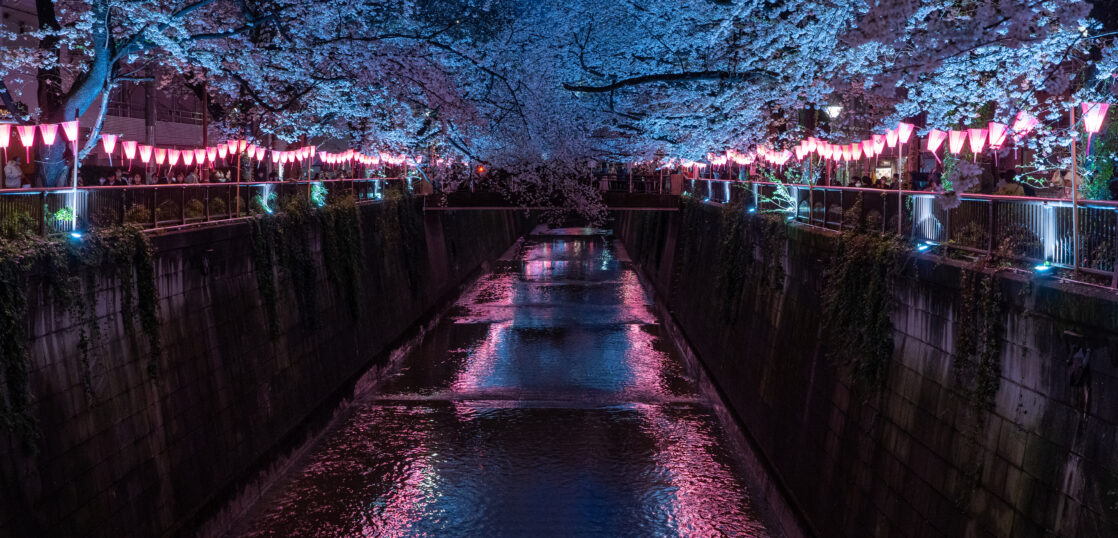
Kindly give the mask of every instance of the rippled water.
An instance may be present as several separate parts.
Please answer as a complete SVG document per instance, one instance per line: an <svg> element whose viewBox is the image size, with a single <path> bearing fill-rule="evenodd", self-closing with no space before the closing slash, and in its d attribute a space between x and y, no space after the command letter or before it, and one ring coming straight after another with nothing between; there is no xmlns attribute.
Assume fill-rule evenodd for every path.
<svg viewBox="0 0 1118 538"><path fill-rule="evenodd" d="M451 313L404 362L402 371L323 439L299 469L267 496L242 532L247 536L769 536L753 507L719 422L681 360L667 350L648 295L607 237L573 229L565 235L529 237L518 259L480 281L464 294Z"/></svg>

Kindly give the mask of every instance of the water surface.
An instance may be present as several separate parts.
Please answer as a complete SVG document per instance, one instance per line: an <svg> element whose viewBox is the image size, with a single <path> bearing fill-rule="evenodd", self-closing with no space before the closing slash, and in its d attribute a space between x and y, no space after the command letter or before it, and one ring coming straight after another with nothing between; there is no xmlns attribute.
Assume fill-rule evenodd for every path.
<svg viewBox="0 0 1118 538"><path fill-rule="evenodd" d="M240 533L253 536L769 536L733 457L727 436L684 363L668 349L649 297L617 246L604 234L581 229L527 238L516 256L466 291L449 314L405 360L400 372L373 395L358 402L354 413L329 432L303 463L265 498Z"/></svg>

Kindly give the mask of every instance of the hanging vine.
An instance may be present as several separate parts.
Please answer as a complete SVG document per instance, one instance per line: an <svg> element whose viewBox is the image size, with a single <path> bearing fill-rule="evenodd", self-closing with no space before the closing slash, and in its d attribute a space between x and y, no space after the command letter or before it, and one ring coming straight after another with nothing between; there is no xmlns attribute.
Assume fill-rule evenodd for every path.
<svg viewBox="0 0 1118 538"><path fill-rule="evenodd" d="M361 298L363 294L364 254L360 219L355 200L351 197L345 197L334 201L319 213L323 224L323 254L328 278L335 287L340 288L353 319L359 319L361 312Z"/></svg>
<svg viewBox="0 0 1118 538"><path fill-rule="evenodd" d="M274 237L275 217L268 215L264 215L251 220L253 245L253 257L254 273L267 320L269 335L274 341L279 335L276 276L275 272Z"/></svg>
<svg viewBox="0 0 1118 538"><path fill-rule="evenodd" d="M893 284L903 265L902 248L897 240L868 230L861 214L860 198L847 214L847 221L853 225L851 231L839 237L837 250L829 262L823 296L823 323L829 356L850 369L853 380L875 391L884 383L894 350L894 329L890 315L894 307Z"/></svg>
<svg viewBox="0 0 1118 538"><path fill-rule="evenodd" d="M962 508L968 507L973 491L980 486L985 454L981 441L989 413L994 409L1001 376L1001 358L1004 330L1001 324L1000 297L996 275L982 272L977 267L961 272L961 294L956 323L956 334L954 359L952 364L956 385L965 399L969 412L964 415L960 427L967 439L969 459L964 468L965 483L955 503Z"/></svg>
<svg viewBox="0 0 1118 538"><path fill-rule="evenodd" d="M96 313L94 271L107 270L118 280L122 296L120 312L125 330L131 337L136 335L134 322L139 319L141 333L146 337L148 350L147 373L153 377L157 375L161 349L158 297L151 246L147 236L137 226L125 225L94 230L77 242L42 238L21 233L5 233L0 240L0 355L3 393L0 399L0 423L19 437L27 449L34 449L38 434L35 418L31 413L28 383L31 357L26 328L29 287L34 274L57 305L65 309L79 325L78 349L82 382L88 401L93 399L90 358L100 345L100 331Z"/></svg>

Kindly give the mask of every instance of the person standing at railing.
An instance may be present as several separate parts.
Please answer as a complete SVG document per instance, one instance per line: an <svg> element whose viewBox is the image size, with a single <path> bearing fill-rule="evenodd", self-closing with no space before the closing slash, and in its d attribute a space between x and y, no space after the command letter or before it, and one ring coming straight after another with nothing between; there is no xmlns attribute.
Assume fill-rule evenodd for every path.
<svg viewBox="0 0 1118 538"><path fill-rule="evenodd" d="M9 159L4 168L4 188L21 188L23 181L23 173L22 168L17 158L13 156Z"/></svg>

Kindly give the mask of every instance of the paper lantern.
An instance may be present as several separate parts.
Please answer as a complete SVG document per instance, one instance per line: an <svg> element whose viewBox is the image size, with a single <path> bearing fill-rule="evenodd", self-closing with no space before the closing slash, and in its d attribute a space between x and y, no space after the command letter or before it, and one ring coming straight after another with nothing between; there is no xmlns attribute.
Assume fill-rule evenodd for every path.
<svg viewBox="0 0 1118 538"><path fill-rule="evenodd" d="M237 140L238 147L238 151L240 152L244 152L247 146L247 140L243 139L238 139L240 140Z"/></svg>
<svg viewBox="0 0 1118 538"><path fill-rule="evenodd" d="M829 144L825 142L821 142L819 147L820 151L820 155L825 159L830 159L832 154L832 150Z"/></svg>
<svg viewBox="0 0 1118 538"><path fill-rule="evenodd" d="M873 153L875 156L881 154L885 146L886 142L886 138L884 135L872 134L873 146L874 150Z"/></svg>
<svg viewBox="0 0 1118 538"><path fill-rule="evenodd" d="M981 153L986 143L988 133L987 129L972 128L968 130L969 136L970 149L975 156L976 161L977 154Z"/></svg>
<svg viewBox="0 0 1118 538"><path fill-rule="evenodd" d="M236 154L238 150L238 145L239 145L237 140L228 140L225 144L227 148L229 154Z"/></svg>
<svg viewBox="0 0 1118 538"><path fill-rule="evenodd" d="M860 142L861 147L862 151L866 158L874 157L874 152L873 143L872 139L869 140L864 140Z"/></svg>
<svg viewBox="0 0 1118 538"><path fill-rule="evenodd" d="M169 149L168 152L169 166L176 166L179 160L181 151L177 149Z"/></svg>
<svg viewBox="0 0 1118 538"><path fill-rule="evenodd" d="M856 142L852 144L851 150L851 155L854 160L858 160L862 158L863 150L862 144L860 142Z"/></svg>
<svg viewBox="0 0 1118 538"><path fill-rule="evenodd" d="M217 148L217 156L221 159L225 159L228 154L228 146L225 144L220 144Z"/></svg>
<svg viewBox="0 0 1118 538"><path fill-rule="evenodd" d="M194 159L194 152L191 150L182 150L181 155L183 162L184 166L192 166Z"/></svg>
<svg viewBox="0 0 1118 538"><path fill-rule="evenodd" d="M30 153L30 149L34 142L35 125L22 125L17 127L17 130L20 140L26 151L26 159L29 164L31 162Z"/></svg>
<svg viewBox="0 0 1118 538"><path fill-rule="evenodd" d="M795 156L797 160L802 160L802 159L804 155L804 149L802 144L800 145L799 145L794 148ZM362 158L362 163L364 163L363 159Z"/></svg>
<svg viewBox="0 0 1118 538"><path fill-rule="evenodd" d="M1084 124L1086 131L1091 134L1098 133L1101 129L1102 124L1109 107L1109 103L1091 103L1083 102L1081 106Z"/></svg>
<svg viewBox="0 0 1118 538"><path fill-rule="evenodd" d="M199 148L193 150L193 156L198 166L203 165L206 159L207 153L206 148Z"/></svg>
<svg viewBox="0 0 1118 538"><path fill-rule="evenodd" d="M280 152L273 150L271 154L272 161L274 164L278 164L280 162L281 156Z"/></svg>
<svg viewBox="0 0 1118 538"><path fill-rule="evenodd" d="M849 145L843 145L840 150L842 159L848 161L851 159L852 151Z"/></svg>
<svg viewBox="0 0 1118 538"><path fill-rule="evenodd" d="M989 143L990 147L995 150L1001 149L1004 145L1008 129L1007 125L995 122L988 122Z"/></svg>
<svg viewBox="0 0 1118 538"><path fill-rule="evenodd" d="M163 148L155 148L154 152L155 156L155 161L157 166L161 166L165 162L167 155L167 150Z"/></svg>
<svg viewBox="0 0 1118 538"><path fill-rule="evenodd" d="M895 148L897 144L898 140L898 133L896 129L888 130L885 135L886 142L889 148Z"/></svg>
<svg viewBox="0 0 1118 538"><path fill-rule="evenodd" d="M264 159L265 153L265 148L261 147L257 147L255 151L255 157L257 161L261 161Z"/></svg>
<svg viewBox="0 0 1118 538"><path fill-rule="evenodd" d="M1019 141L1024 137L1038 124L1038 120L1022 109L1016 116L1012 129L1014 133L1014 137L1015 141Z"/></svg>
<svg viewBox="0 0 1118 538"><path fill-rule="evenodd" d="M61 123L64 134L67 140L71 142L75 142L78 140L79 130L79 123L77 120L73 120Z"/></svg>
<svg viewBox="0 0 1118 538"><path fill-rule="evenodd" d="M212 165L216 161L217 157L218 151L216 147L207 147L205 151L206 151L206 157L211 164Z"/></svg>
<svg viewBox="0 0 1118 538"><path fill-rule="evenodd" d="M58 125L56 124L40 124L39 126L44 143L48 145L53 145L57 137Z"/></svg>
<svg viewBox="0 0 1118 538"><path fill-rule="evenodd" d="M934 154L936 153L948 136L947 132L936 129L932 129L927 135L928 150Z"/></svg>
<svg viewBox="0 0 1118 538"><path fill-rule="evenodd" d="M0 124L0 147L7 149L9 146L11 134L11 124Z"/></svg>
<svg viewBox="0 0 1118 538"><path fill-rule="evenodd" d="M949 151L953 154L960 154L967 136L967 131L958 131L952 130L949 134Z"/></svg>
<svg viewBox="0 0 1118 538"><path fill-rule="evenodd" d="M137 146L138 142L126 140L121 142L122 147L126 158L130 160L134 159L136 154Z"/></svg>
<svg viewBox="0 0 1118 538"><path fill-rule="evenodd" d="M1100 131L1105 116L1109 107L1109 103L1091 103L1083 102L1081 106L1085 128L1088 133L1088 140L1086 154L1090 155L1090 147L1092 135Z"/></svg>
<svg viewBox="0 0 1118 538"><path fill-rule="evenodd" d="M292 152L292 157L300 162L302 162L305 158L302 150L297 150Z"/></svg>
<svg viewBox="0 0 1118 538"><path fill-rule="evenodd" d="M915 126L910 123L900 122L896 129L899 144L904 144L908 142Z"/></svg>
<svg viewBox="0 0 1118 538"><path fill-rule="evenodd" d="M150 160L152 153L153 147L149 145L140 145L138 148L141 161L146 165Z"/></svg>
<svg viewBox="0 0 1118 538"><path fill-rule="evenodd" d="M118 136L114 134L102 134L101 137L102 146L105 152L110 157L110 161L118 139Z"/></svg>

